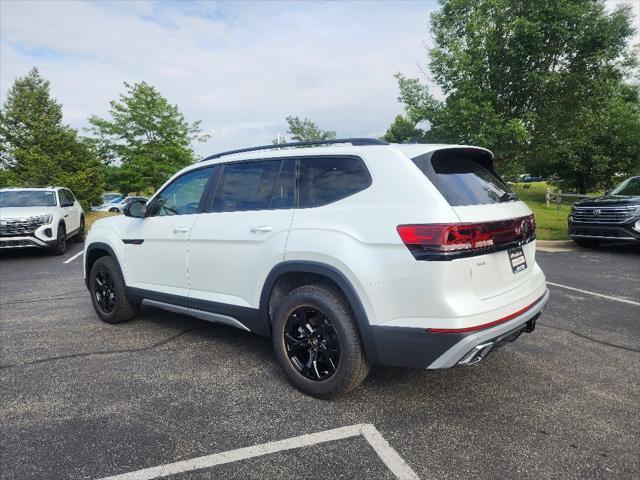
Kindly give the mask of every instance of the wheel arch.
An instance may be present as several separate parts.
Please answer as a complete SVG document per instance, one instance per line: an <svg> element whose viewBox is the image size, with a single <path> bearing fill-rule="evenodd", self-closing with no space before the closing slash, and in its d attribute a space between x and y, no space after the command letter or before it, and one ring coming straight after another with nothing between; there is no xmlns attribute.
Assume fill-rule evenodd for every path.
<svg viewBox="0 0 640 480"><path fill-rule="evenodd" d="M334 287L343 295L355 317L362 344L368 360L373 363L378 363L378 355L368 317L361 301L353 285L345 275L333 266L319 262L305 261L286 261L277 265L271 270L266 279L260 296L259 313L259 321L261 332L255 332L271 336L271 327L272 295L277 302L278 296L285 295L292 289L305 284L324 282Z"/></svg>
<svg viewBox="0 0 640 480"><path fill-rule="evenodd" d="M85 278L85 282L88 289L90 288L89 281L91 270L96 261L100 258L107 256L111 257L116 265L122 278L125 279L117 254L111 246L103 242L94 242L87 246L84 257Z"/></svg>

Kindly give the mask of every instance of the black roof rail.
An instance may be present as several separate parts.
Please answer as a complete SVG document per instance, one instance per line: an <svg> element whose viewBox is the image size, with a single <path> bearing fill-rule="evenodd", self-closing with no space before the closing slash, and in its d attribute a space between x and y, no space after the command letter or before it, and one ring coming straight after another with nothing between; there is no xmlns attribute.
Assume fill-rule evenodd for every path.
<svg viewBox="0 0 640 480"><path fill-rule="evenodd" d="M248 152L285 148L289 148L315 146L327 145L334 144L349 143L354 146L381 145L388 145L388 143L382 140L371 138L347 138L343 139L317 140L311 141L293 142L277 144L272 144L246 148L221 152L207 157L201 160L201 162L218 158L229 155Z"/></svg>

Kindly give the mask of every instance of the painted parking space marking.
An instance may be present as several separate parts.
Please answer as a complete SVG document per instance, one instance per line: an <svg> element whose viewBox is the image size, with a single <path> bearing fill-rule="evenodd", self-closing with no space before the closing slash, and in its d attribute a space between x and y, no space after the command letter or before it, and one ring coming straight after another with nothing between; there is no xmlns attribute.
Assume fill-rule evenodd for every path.
<svg viewBox="0 0 640 480"><path fill-rule="evenodd" d="M358 436L363 436L386 466L398 479L407 480L419 480L418 476L372 424L358 424L294 437L286 439L199 457L103 478L99 480L148 480L216 466L275 453Z"/></svg>
<svg viewBox="0 0 640 480"><path fill-rule="evenodd" d="M640 302L636 302L625 298L607 295L577 288L561 284L559 284L547 281L547 285L551 285L552 286L586 294L597 297L604 298L609 300L616 301L633 305L640 306Z"/></svg>
<svg viewBox="0 0 640 480"><path fill-rule="evenodd" d="M83 250L81 250L81 251L71 257L65 261L64 260L63 264L67 264L71 262L83 254Z"/></svg>

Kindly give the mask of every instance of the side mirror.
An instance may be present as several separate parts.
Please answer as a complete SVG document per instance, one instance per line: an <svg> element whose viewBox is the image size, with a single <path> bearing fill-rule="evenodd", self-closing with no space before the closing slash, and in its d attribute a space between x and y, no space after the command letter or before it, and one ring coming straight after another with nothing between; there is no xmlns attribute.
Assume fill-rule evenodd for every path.
<svg viewBox="0 0 640 480"><path fill-rule="evenodd" d="M74 206L74 202L65 202L60 205L63 207L70 207Z"/></svg>
<svg viewBox="0 0 640 480"><path fill-rule="evenodd" d="M141 200L134 200L125 206L123 210L124 215L129 217L138 218L144 218L146 215L146 202Z"/></svg>

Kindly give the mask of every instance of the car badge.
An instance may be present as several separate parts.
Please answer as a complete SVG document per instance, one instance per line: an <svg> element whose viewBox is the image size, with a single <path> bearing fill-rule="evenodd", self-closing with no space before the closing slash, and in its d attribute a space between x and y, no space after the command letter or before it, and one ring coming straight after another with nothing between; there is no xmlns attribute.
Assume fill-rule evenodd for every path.
<svg viewBox="0 0 640 480"><path fill-rule="evenodd" d="M601 210L600 209L596 209L595 211L594 209L594 213L597 217L598 216L601 214Z"/></svg>

